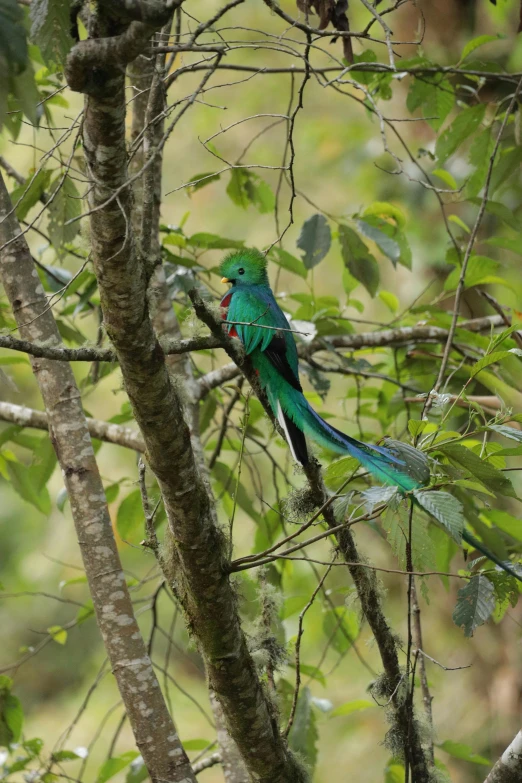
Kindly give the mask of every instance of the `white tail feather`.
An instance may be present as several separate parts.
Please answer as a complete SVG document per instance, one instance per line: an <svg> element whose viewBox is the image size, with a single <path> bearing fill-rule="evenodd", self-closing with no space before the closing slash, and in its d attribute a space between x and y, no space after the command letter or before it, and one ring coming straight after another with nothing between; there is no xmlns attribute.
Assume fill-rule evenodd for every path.
<svg viewBox="0 0 522 783"><path fill-rule="evenodd" d="M277 418L280 425L285 434L292 456L295 462L299 462L294 449L294 445L290 436L283 413L280 402L278 400L277 407Z"/></svg>

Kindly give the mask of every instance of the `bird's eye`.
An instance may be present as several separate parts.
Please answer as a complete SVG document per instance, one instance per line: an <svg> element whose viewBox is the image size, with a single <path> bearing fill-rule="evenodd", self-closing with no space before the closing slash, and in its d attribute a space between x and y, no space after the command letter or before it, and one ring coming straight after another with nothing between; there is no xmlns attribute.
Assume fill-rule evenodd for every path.
<svg viewBox="0 0 522 783"><path fill-rule="evenodd" d="M245 271L244 268L239 268L238 270L238 274L241 275L243 275Z"/></svg>

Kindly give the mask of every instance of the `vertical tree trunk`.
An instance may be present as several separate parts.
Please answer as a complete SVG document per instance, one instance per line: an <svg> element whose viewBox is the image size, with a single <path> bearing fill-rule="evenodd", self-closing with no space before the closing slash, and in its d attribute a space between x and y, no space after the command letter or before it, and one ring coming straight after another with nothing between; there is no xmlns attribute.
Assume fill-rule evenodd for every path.
<svg viewBox="0 0 522 783"><path fill-rule="evenodd" d="M81 403L80 394L69 363L33 358L31 363L47 412L50 436L64 477L97 620L114 674L140 751L153 781L179 783L192 783L195 779L167 708L138 626L120 562L104 492ZM0 174L0 245L4 246L0 256L0 271L3 284L14 313L21 335L25 339L60 346L61 339L26 242L20 232L3 179Z"/></svg>

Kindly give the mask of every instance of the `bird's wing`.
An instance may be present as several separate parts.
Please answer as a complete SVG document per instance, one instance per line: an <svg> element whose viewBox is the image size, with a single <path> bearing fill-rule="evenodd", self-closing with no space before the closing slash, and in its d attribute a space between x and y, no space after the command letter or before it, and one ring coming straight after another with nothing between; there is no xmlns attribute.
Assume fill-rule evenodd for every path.
<svg viewBox="0 0 522 783"><path fill-rule="evenodd" d="M277 303L270 290L265 291L257 289L241 290L233 292L228 309L227 321L235 323L229 325L229 331L234 329L245 348L246 354L251 354L256 348L262 351L282 377L296 389L302 391L298 375L298 364L296 347L292 335L287 332L278 332L277 329L289 329L288 321Z"/></svg>

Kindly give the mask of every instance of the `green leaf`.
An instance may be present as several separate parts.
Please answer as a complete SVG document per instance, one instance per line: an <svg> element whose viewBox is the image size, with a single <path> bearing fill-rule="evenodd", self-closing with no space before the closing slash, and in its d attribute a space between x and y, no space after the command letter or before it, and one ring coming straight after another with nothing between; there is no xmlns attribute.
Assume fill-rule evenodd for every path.
<svg viewBox="0 0 522 783"><path fill-rule="evenodd" d="M33 68L31 63L29 62L21 74L12 76L11 81L11 88L14 100L11 110L15 111L19 108L27 118L34 126L38 125L39 118L41 111L38 106L40 99L40 95L36 86Z"/></svg>
<svg viewBox="0 0 522 783"><path fill-rule="evenodd" d="M316 727L316 719L312 707L311 693L308 687L301 688L297 704L293 724L289 736L289 744L291 749L305 760L311 771L314 769L317 759L317 749L318 733Z"/></svg>
<svg viewBox="0 0 522 783"><path fill-rule="evenodd" d="M389 760L385 769L385 783L404 783L405 779L405 772L404 767L400 760L393 758Z"/></svg>
<svg viewBox="0 0 522 783"><path fill-rule="evenodd" d="M273 247L269 254L269 258L280 267L301 277L306 279L308 270L304 265L302 261L281 248Z"/></svg>
<svg viewBox="0 0 522 783"><path fill-rule="evenodd" d="M442 81L438 81L435 91L430 94L427 100L424 104L422 110L427 122L433 130L438 131L455 105L455 92L452 83L447 79L443 79Z"/></svg>
<svg viewBox="0 0 522 783"><path fill-rule="evenodd" d="M15 743L19 741L21 736L24 717L23 711L20 700L10 692L4 700L2 712L2 716L11 734L11 742Z"/></svg>
<svg viewBox="0 0 522 783"><path fill-rule="evenodd" d="M88 600L79 610L76 617L76 620L79 625L94 616L94 609L92 601Z"/></svg>
<svg viewBox="0 0 522 783"><path fill-rule="evenodd" d="M213 182L221 179L221 174L214 172L205 172L194 176L190 178L190 182L192 182L195 184L190 185L185 189L189 196Z"/></svg>
<svg viewBox="0 0 522 783"><path fill-rule="evenodd" d="M489 509L483 512L484 516L498 528L515 539L522 542L522 521L505 511L494 509Z"/></svg>
<svg viewBox="0 0 522 783"><path fill-rule="evenodd" d="M375 702L372 702L368 700L360 699L344 703L329 713L330 718L349 715L353 714L353 713L362 711L376 706Z"/></svg>
<svg viewBox="0 0 522 783"><path fill-rule="evenodd" d="M321 685L326 686L326 681L325 677L323 673L318 667L301 663L300 668L301 675L305 674L305 676L315 680L321 684ZM295 665L291 663L288 665L295 670Z"/></svg>
<svg viewBox="0 0 522 783"><path fill-rule="evenodd" d="M456 625L463 628L465 636L471 637L475 629L487 621L495 608L494 588L489 579L482 575L474 575L467 585L459 590L455 609L453 613L453 619Z"/></svg>
<svg viewBox="0 0 522 783"><path fill-rule="evenodd" d="M234 500L234 493L238 504L248 516L259 524L262 522L262 517L255 509L248 493L242 483L237 484L236 478L228 466L224 463L217 461L214 466L212 473L213 478L217 480L230 497Z"/></svg>
<svg viewBox="0 0 522 783"><path fill-rule="evenodd" d="M518 239L514 239L503 237L495 237L484 240L484 243L490 245L504 249L508 250L514 253L522 256L522 242Z"/></svg>
<svg viewBox="0 0 522 783"><path fill-rule="evenodd" d="M339 227L339 237L343 261L348 270L353 277L363 284L372 297L376 294L379 284L380 277L379 268L377 262L357 233L347 225L341 224Z"/></svg>
<svg viewBox="0 0 522 783"><path fill-rule="evenodd" d="M52 754L53 761L60 762L71 760L76 760L82 758L78 754L72 751L68 750L61 750Z"/></svg>
<svg viewBox="0 0 522 783"><path fill-rule="evenodd" d="M428 423L426 420L416 420L410 419L408 422L408 430L413 439L414 438L421 434L426 427Z"/></svg>
<svg viewBox="0 0 522 783"><path fill-rule="evenodd" d="M485 104L480 103L478 105L464 109L453 121L449 127L438 137L436 144L436 153L439 165L443 164L474 131L478 128L484 117L486 108Z"/></svg>
<svg viewBox="0 0 522 783"><path fill-rule="evenodd" d="M494 283L502 283L506 286L506 281L496 274L500 268L500 264L492 259L484 256L472 255L467 266L465 278L465 287L468 288L481 284ZM447 291L455 290L458 285L461 273L460 267L456 267L447 278L444 284L444 289Z"/></svg>
<svg viewBox="0 0 522 783"><path fill-rule="evenodd" d="M304 266L308 269L315 267L327 254L331 246L331 233L329 225L325 217L320 214L315 214L306 220L303 225L296 245L304 252L303 259Z"/></svg>
<svg viewBox="0 0 522 783"><path fill-rule="evenodd" d="M12 681L10 678L4 675L0 675L0 746L9 747L12 743L16 743L20 740L23 723L23 711L19 699L11 693Z"/></svg>
<svg viewBox="0 0 522 783"><path fill-rule="evenodd" d="M305 607L309 600L309 596L305 594L302 595L296 595L285 597L284 602L279 614L281 620L284 620L300 611Z"/></svg>
<svg viewBox="0 0 522 783"><path fill-rule="evenodd" d="M30 7L30 15L32 24L31 31L31 38L39 47L45 62L50 65L55 64L64 65L67 56L74 43L70 33L71 25L71 0L34 0Z"/></svg>
<svg viewBox="0 0 522 783"><path fill-rule="evenodd" d="M65 645L67 640L67 631L62 627L58 625L55 625L47 628L48 633L50 634L54 641L61 645Z"/></svg>
<svg viewBox="0 0 522 783"><path fill-rule="evenodd" d="M139 755L137 751L127 751L118 756L107 759L102 765L97 775L96 783L104 783L126 767Z"/></svg>
<svg viewBox="0 0 522 783"><path fill-rule="evenodd" d="M448 740L436 745L453 757L459 759L486 766L488 766L492 763L488 759L476 754L470 746L452 741ZM485 38L489 36L481 36Z"/></svg>
<svg viewBox="0 0 522 783"><path fill-rule="evenodd" d="M260 177L249 169L241 168L235 168L231 170L231 178L226 190L227 193L233 202L245 210L251 203L262 213L269 213L273 211L275 207L275 197L269 185Z"/></svg>
<svg viewBox="0 0 522 783"><path fill-rule="evenodd" d="M210 740L206 739L194 739L183 741L183 747L188 751L193 751L204 750L212 744Z"/></svg>
<svg viewBox="0 0 522 783"><path fill-rule="evenodd" d="M511 227L517 231L520 231L520 222L511 209L506 205L500 202L488 200L486 206L486 211L491 214L494 215ZM475 205L480 207L481 203L481 200L477 198L473 198L468 200Z"/></svg>
<svg viewBox="0 0 522 783"><path fill-rule="evenodd" d="M496 192L508 179L519 171L522 158L522 147L517 147L507 150L502 150L500 154L496 158L492 174L489 193L493 196Z"/></svg>
<svg viewBox="0 0 522 783"><path fill-rule="evenodd" d="M491 131L491 126L485 128L480 132L475 135L471 144L468 159L470 164L476 168L466 184L465 193L468 198L476 196L482 190L484 186L490 159L494 144Z"/></svg>
<svg viewBox="0 0 522 783"><path fill-rule="evenodd" d="M193 235L187 239L188 244L196 247L208 249L242 249L244 246L244 242L239 240L228 239L209 233L201 232Z"/></svg>
<svg viewBox="0 0 522 783"><path fill-rule="evenodd" d="M514 441L522 442L522 431L516 429L512 427L501 425L489 425L488 428L509 439L516 440Z"/></svg>
<svg viewBox="0 0 522 783"><path fill-rule="evenodd" d="M447 492L439 491L423 491L417 490L414 493L416 499L423 509L433 516L436 520L442 524L456 542L460 544L464 527L463 507L459 500Z"/></svg>
<svg viewBox="0 0 522 783"><path fill-rule="evenodd" d="M450 173L443 169L438 168L431 171L432 175L436 176L440 179L449 187L457 191L458 186L456 181Z"/></svg>
<svg viewBox="0 0 522 783"><path fill-rule="evenodd" d="M359 620L356 612L352 610L348 610L345 606L339 606L326 611L323 617L323 630L325 635L335 650L343 655L353 644L359 633Z"/></svg>
<svg viewBox="0 0 522 783"><path fill-rule="evenodd" d="M346 457L342 457L329 463L324 472L323 477L328 489L335 490L347 479L357 466L357 462L353 457L347 456Z"/></svg>
<svg viewBox="0 0 522 783"><path fill-rule="evenodd" d="M463 49L459 62L461 63L473 52L480 47L486 44L494 41L498 41L500 38L504 38L505 36L499 33L495 35L481 35L473 39L466 44Z"/></svg>
<svg viewBox="0 0 522 783"><path fill-rule="evenodd" d="M396 295L388 291L381 290L378 295L381 300L385 303L388 308L394 315L398 312L399 308L399 300Z"/></svg>
<svg viewBox="0 0 522 783"><path fill-rule="evenodd" d="M47 516L51 513L51 502L49 494L46 487L39 489L35 486L31 469L20 463L16 462L8 462L7 466L12 486L22 499L31 504L43 514Z"/></svg>
<svg viewBox="0 0 522 783"><path fill-rule="evenodd" d="M509 350L505 351L494 352L489 354L484 357L471 367L470 372L470 377L472 378L476 376L481 370L490 365L499 362L504 359L512 356L511 352Z"/></svg>
<svg viewBox="0 0 522 783"><path fill-rule="evenodd" d="M448 220L454 223L461 228L464 232L468 234L470 233L470 229L466 224L458 215L453 214L448 216Z"/></svg>
<svg viewBox="0 0 522 783"><path fill-rule="evenodd" d="M7 66L7 73L13 75L22 72L26 66L28 57L23 11L15 0L0 0L0 62L3 68ZM5 71L2 82L5 78Z"/></svg>
<svg viewBox="0 0 522 783"><path fill-rule="evenodd" d="M376 225L363 220L357 220L357 225L361 233L376 244L380 249L395 265L399 259L401 254L400 248L397 242L388 236ZM385 224L385 221L380 222Z"/></svg>
<svg viewBox="0 0 522 783"><path fill-rule="evenodd" d="M449 443L437 447L439 451L450 459L456 466L465 468L471 475L475 479L479 480L489 489L497 494L506 495L512 497L517 497L510 481L505 474L498 470L490 463L483 460L470 449L459 444Z"/></svg>
<svg viewBox="0 0 522 783"><path fill-rule="evenodd" d="M142 756L140 755L131 762L130 766L125 779L125 783L142 783L148 779L149 775L147 768L144 763Z"/></svg>
<svg viewBox="0 0 522 783"><path fill-rule="evenodd" d="M51 185L49 207L48 205L49 223L48 229L53 247L58 251L64 243L72 242L78 233L80 224L78 220L67 226L66 222L80 216L82 208L80 195L72 178L68 175L59 175Z"/></svg>
<svg viewBox="0 0 522 783"><path fill-rule="evenodd" d="M31 479L34 484L37 491L43 491L48 481L51 477L54 471L57 461L56 455L51 441L49 437L44 437L35 451L33 464L30 469Z"/></svg>
<svg viewBox="0 0 522 783"><path fill-rule="evenodd" d="M140 490L136 489L124 498L118 509L116 522L118 533L123 540L127 540L133 543L137 543L142 540L144 533L144 514Z"/></svg>
<svg viewBox="0 0 522 783"><path fill-rule="evenodd" d="M385 219L392 219L399 229L403 229L406 223L406 219L402 210L398 207L388 202L379 202L374 202L364 209L362 216L364 218L372 217L377 217Z"/></svg>

